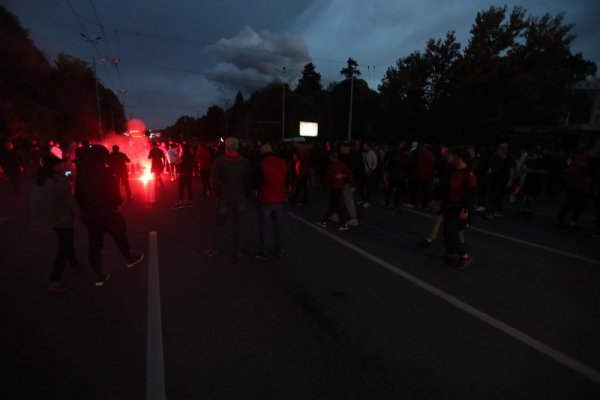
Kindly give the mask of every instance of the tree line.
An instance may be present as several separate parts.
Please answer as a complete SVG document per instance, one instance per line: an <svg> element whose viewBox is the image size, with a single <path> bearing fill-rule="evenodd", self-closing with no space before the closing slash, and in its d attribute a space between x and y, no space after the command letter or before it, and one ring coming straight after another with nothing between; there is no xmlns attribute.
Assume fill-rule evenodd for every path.
<svg viewBox="0 0 600 400"><path fill-rule="evenodd" d="M393 142L402 137L435 141L480 143L505 132L515 131L533 133L558 127L568 117L571 123L583 122L589 113L590 100L585 94L571 89L573 83L596 75L597 65L570 49L574 40L573 25L565 23L564 14L531 16L521 7L492 7L477 14L465 46L458 42L454 32L448 32L443 38L427 40L425 48L399 58L386 72L376 91L371 89L361 75L358 62L350 57L340 72L340 80L324 85L314 63L306 64L295 87L277 80L252 92L247 99L238 91L234 104L226 109L213 105L199 118L183 115L172 125L161 130L166 137L176 138L195 137L208 141L229 135L266 140L281 140L283 101L285 90L285 137L297 136L300 121L319 122L319 136L325 139L344 139L348 133L350 96L353 91L352 138ZM35 136L54 138L59 135L71 140L98 135L94 72L87 63L70 55L61 54L52 65L35 46L16 18L0 5L0 65L3 95L0 101L0 135L13 139ZM115 93L98 83L103 129L123 132L125 121L123 107Z"/></svg>

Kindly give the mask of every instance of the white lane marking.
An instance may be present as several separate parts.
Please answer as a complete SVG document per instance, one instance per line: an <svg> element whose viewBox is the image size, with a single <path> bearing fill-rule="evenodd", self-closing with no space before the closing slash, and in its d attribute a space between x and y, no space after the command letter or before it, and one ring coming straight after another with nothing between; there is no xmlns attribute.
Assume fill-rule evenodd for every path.
<svg viewBox="0 0 600 400"><path fill-rule="evenodd" d="M547 212L536 210L534 210L533 213L534 214L555 218L557 217L557 214L554 214ZM513 210L518 212L519 211L523 209L516 206L509 205L505 205L505 208ZM595 221L595 219L591 217L585 215L581 215L577 218L589 221Z"/></svg>
<svg viewBox="0 0 600 400"><path fill-rule="evenodd" d="M470 305L447 293L380 258L310 222L292 212L287 212L288 215L305 225L324 235L359 254L395 274L396 274L433 295L449 303L467 313L501 331L539 352L595 382L600 384L600 373L569 356L564 354L520 331Z"/></svg>
<svg viewBox="0 0 600 400"><path fill-rule="evenodd" d="M472 227L468 229L478 232L492 236L515 242L521 244L532 247L549 252L593 264L600 265L600 260L590 258L576 254L564 251L554 248L531 242L512 237L491 231L475 227ZM429 218L433 217L431 215L426 213L409 209L402 209L402 211Z"/></svg>
<svg viewBox="0 0 600 400"><path fill-rule="evenodd" d="M146 399L153 400L166 400L163 348L161 307L158 256L157 235L157 231L150 231L149 237L148 286L147 333L146 364Z"/></svg>

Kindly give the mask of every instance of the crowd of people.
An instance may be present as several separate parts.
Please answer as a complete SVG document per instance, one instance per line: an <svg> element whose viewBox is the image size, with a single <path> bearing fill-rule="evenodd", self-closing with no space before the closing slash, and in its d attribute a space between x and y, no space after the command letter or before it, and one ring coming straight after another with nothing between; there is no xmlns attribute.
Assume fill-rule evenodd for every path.
<svg viewBox="0 0 600 400"><path fill-rule="evenodd" d="M299 206L307 205L316 187L327 192L328 200L322 215L315 223L324 229L332 225L341 232L359 226L359 216L375 204L374 195L383 197L382 206L393 213L402 208L429 209L434 216L429 234L418 245L428 248L442 230L446 249L442 260L455 268L467 268L474 256L467 250L464 232L478 211L491 220L502 218L506 201L515 202L522 214L532 214L544 188L548 196L554 196L564 189L566 199L557 214L555 226L574 230L590 196L597 210L595 236L600 236L600 162L590 146L569 157L563 152L551 153L536 145L526 150L512 151L505 142L495 147L450 146L402 141L392 148L364 142L306 142L259 143L230 137L223 140L207 143L181 141L151 142L145 160L132 160L115 144L110 153L105 146L84 141L79 146L66 148L52 142L43 151L37 142L25 152L8 142L0 156L0 168L16 192L20 192L23 172L28 165L39 167L29 196L32 224L53 228L58 237L59 251L52 269L48 291L54 293L68 289L60 277L66 264L77 270L79 266L73 244L74 218L79 217L87 226L89 242L89 262L96 276L95 286L102 286L110 276L103 272L100 254L105 233L113 238L128 268L143 260L143 253L132 252L127 235L125 220L118 210L122 200L120 187L124 187L126 200L133 201L128 176L140 171L140 167L128 168L148 161L158 195L165 194L163 178L178 182L178 194L173 209L192 207L194 180L199 180L202 195L216 198L216 214L212 243L203 253L208 257L216 257L223 249L226 221L232 217L234 253L241 256L242 220L249 198L254 197L257 206L258 226L256 258L266 262L272 255L283 256L285 252L282 222L285 202ZM273 243L268 244L269 231L273 231Z"/></svg>

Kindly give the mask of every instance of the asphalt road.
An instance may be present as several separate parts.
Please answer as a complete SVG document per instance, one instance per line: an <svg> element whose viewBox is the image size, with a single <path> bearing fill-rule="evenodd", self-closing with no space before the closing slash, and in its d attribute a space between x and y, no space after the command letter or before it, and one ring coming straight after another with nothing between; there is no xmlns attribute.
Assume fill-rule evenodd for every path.
<svg viewBox="0 0 600 400"><path fill-rule="evenodd" d="M193 207L174 211L175 184L166 180L167 190L153 198L151 186L133 183L134 202L123 204L132 246L145 252L145 261L128 271L110 238L105 241L104 267L113 277L103 288L95 288L86 258L86 227L76 227L77 254L86 271L72 277L72 291L55 297L44 292L56 244L53 232L30 228L26 221L26 193L14 197L5 183L0 183L0 263L4 279L0 296L3 399L138 399L155 398L182 399L505 399L600 399L600 241L591 237L592 220L583 218L581 231L556 230L552 226L552 207L527 219L510 209L503 220L487 221L477 217L465 237L477 261L467 270L458 272L436 262L430 254L442 254L441 236L432 250L421 250L413 244L427 233L430 221L424 214L409 209L393 215L377 205L361 211L360 226L342 233L312 225L325 209L325 195L314 192L307 207L288 206L285 224L288 255L261 262L252 258L256 239L256 215L251 204L245 215L244 257L239 260L227 253L208 259L201 252L209 245L214 218L214 199L198 197ZM157 247L150 246L150 233L155 231ZM154 267L158 272L158 281L148 280ZM160 311L153 301L160 295Z"/></svg>

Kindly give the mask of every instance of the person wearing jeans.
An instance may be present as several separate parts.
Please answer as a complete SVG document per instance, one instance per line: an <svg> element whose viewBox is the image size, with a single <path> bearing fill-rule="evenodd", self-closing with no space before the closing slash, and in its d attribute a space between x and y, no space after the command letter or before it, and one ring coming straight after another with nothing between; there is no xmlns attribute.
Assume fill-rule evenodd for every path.
<svg viewBox="0 0 600 400"><path fill-rule="evenodd" d="M226 152L216 159L212 171L212 187L217 199L217 214L213 234L212 247L204 250L204 256L211 257L218 255L221 249L219 245L219 239L223 234L224 226L229 215L232 214L234 221L234 249L237 257L241 257L241 218L245 209L246 197L246 192L249 188L250 174L250 164L248 160L239 153L239 142L237 138L233 137L229 137L225 140Z"/></svg>
<svg viewBox="0 0 600 400"><path fill-rule="evenodd" d="M128 240L125 219L117 210L122 201L118 184L112 171L107 165L108 151L103 145L92 145L89 151L87 161L81 166L77 179L75 194L75 198L81 210L83 222L87 225L89 242L89 250L88 255L90 264L96 277L95 282L95 287L102 287L111 275L103 272L102 267L101 253L105 234L108 233L113 239L126 263L126 267L131 268L144 259L143 253L133 253Z"/></svg>
<svg viewBox="0 0 600 400"><path fill-rule="evenodd" d="M36 175L34 183L31 188L29 203L29 211L30 221L33 226L52 228L58 238L59 249L52 266L50 277L50 283L47 289L48 293L55 294L68 290L69 286L63 282L62 278L64 267L67 262L74 268L78 268L74 245L74 217L79 214L79 210L71 192L70 184L64 174L62 160L52 155L44 157L43 162Z"/></svg>
<svg viewBox="0 0 600 400"><path fill-rule="evenodd" d="M267 239L270 228L273 229L276 255L282 256L286 253L283 244L283 227L282 223L288 167L286 161L274 154L270 145L266 144L260 147L261 158L257 171L257 190L259 233L258 252L254 254L256 258L262 261L270 259L265 252Z"/></svg>

